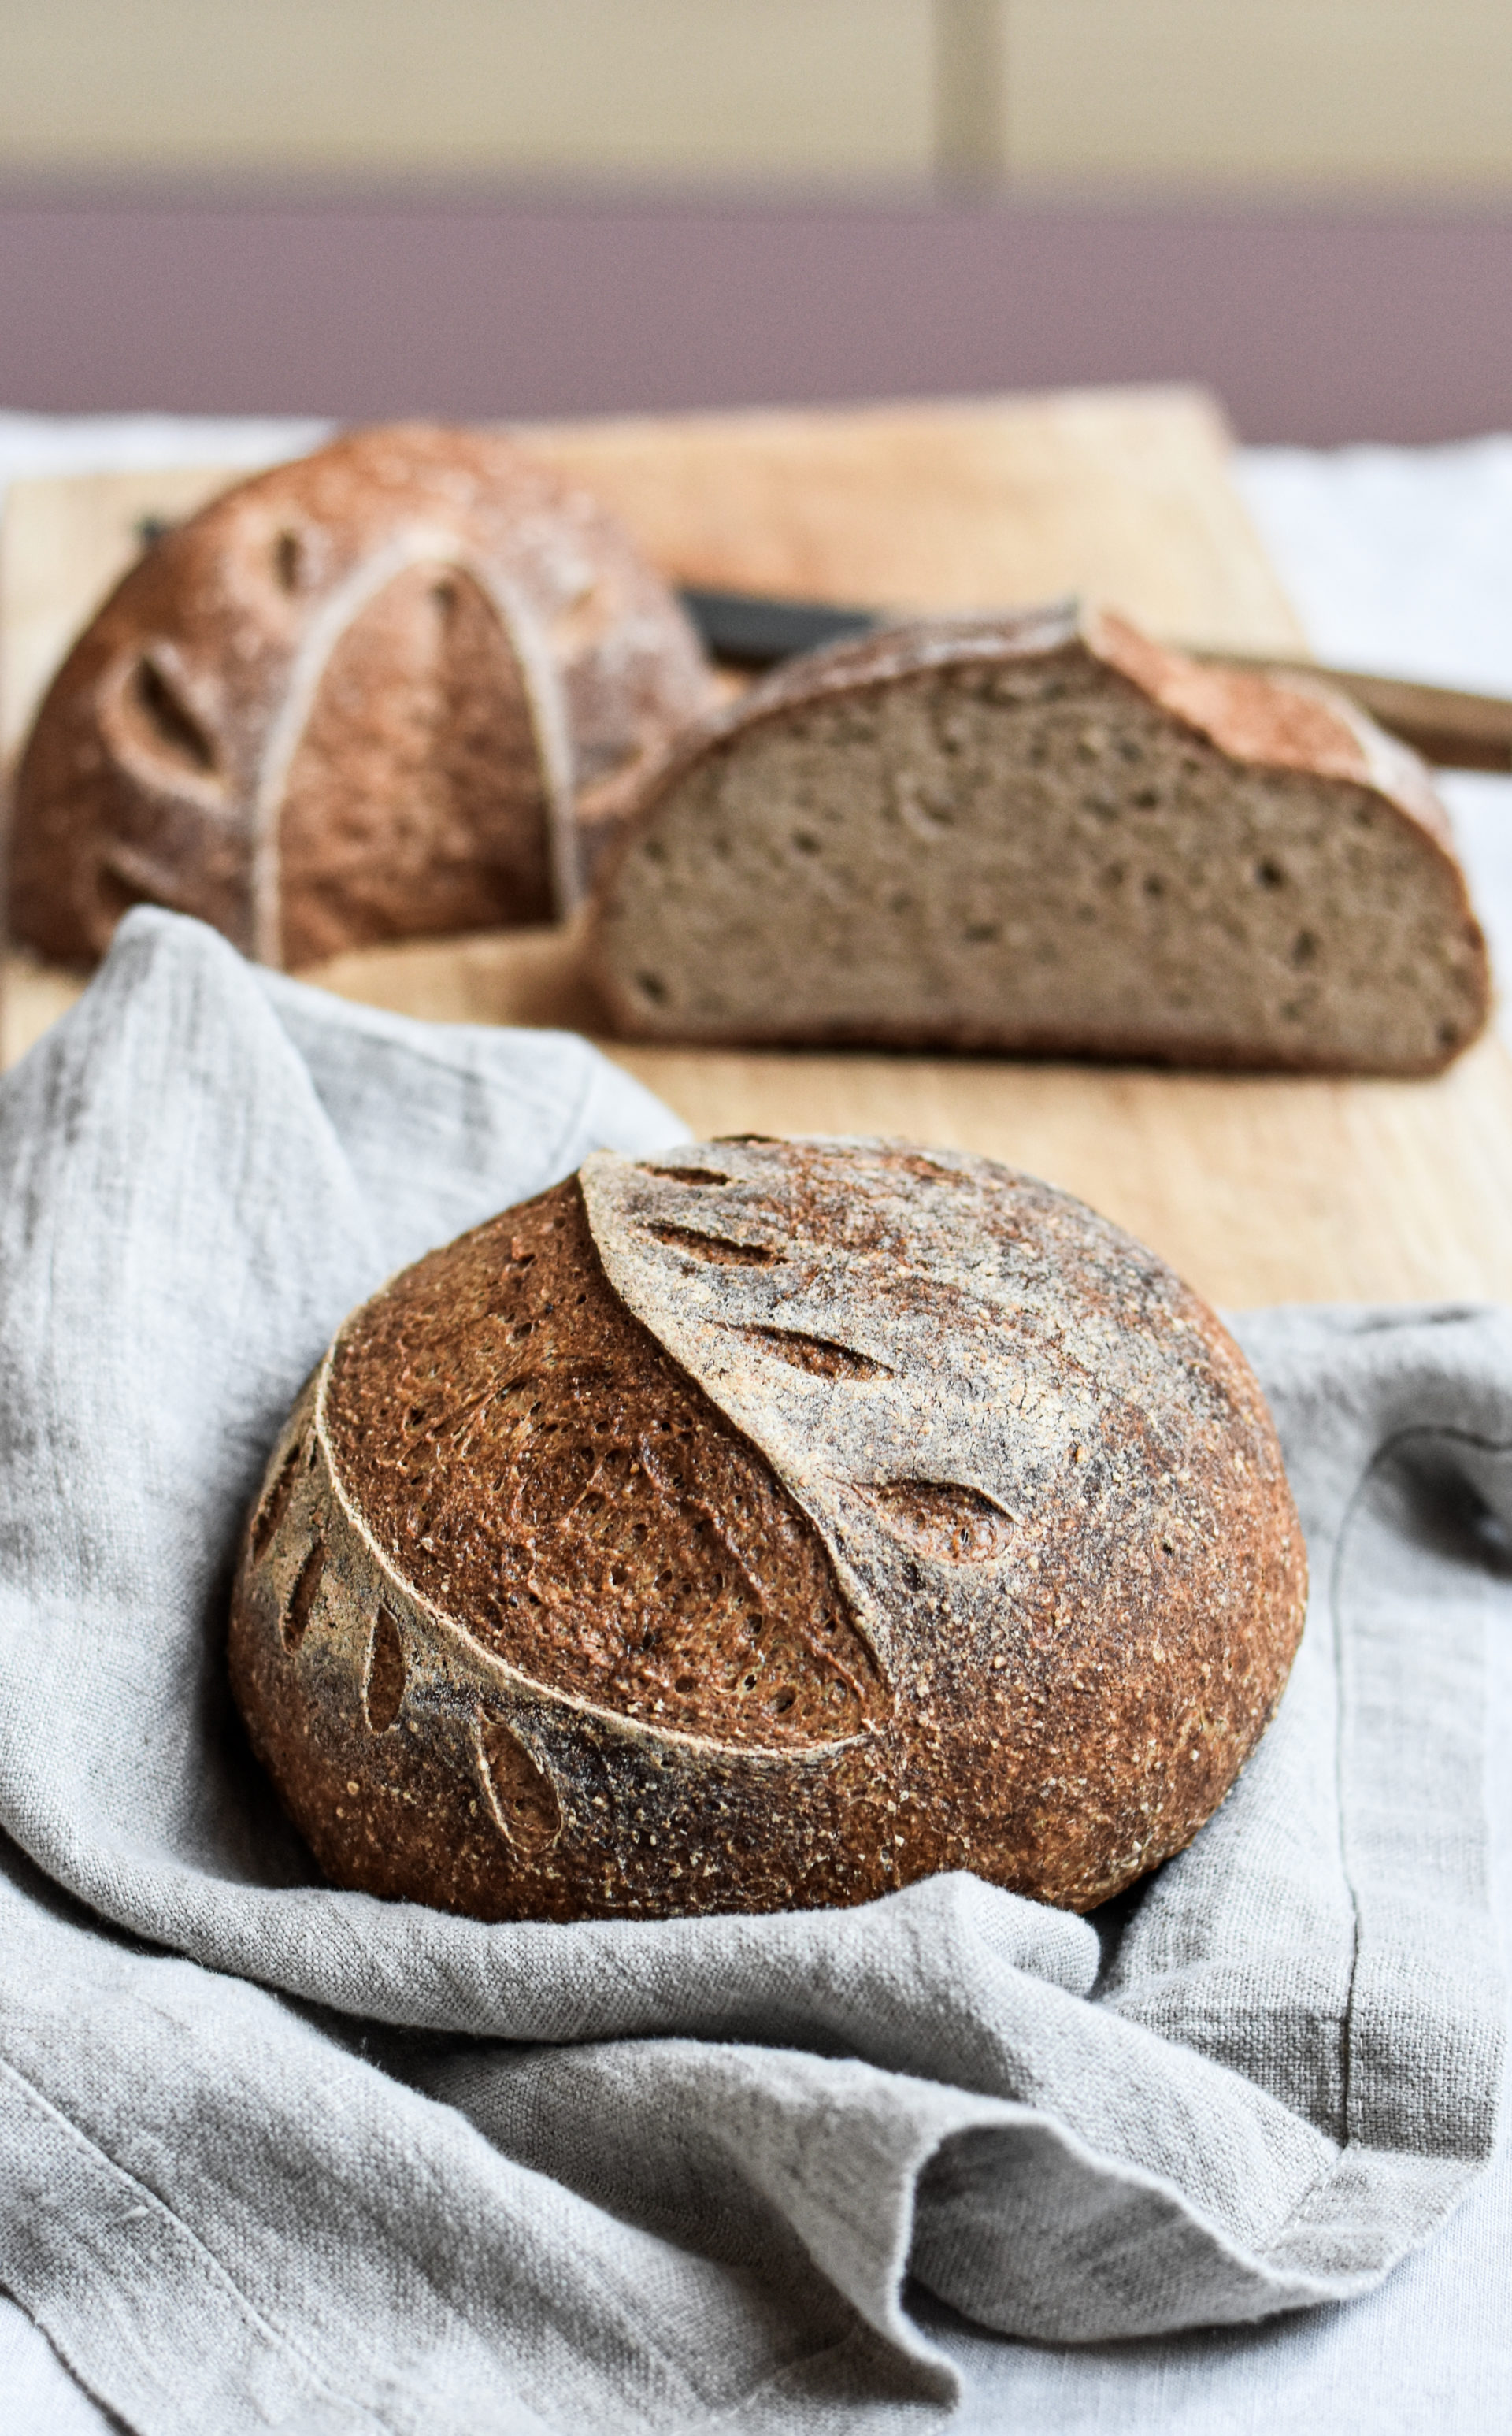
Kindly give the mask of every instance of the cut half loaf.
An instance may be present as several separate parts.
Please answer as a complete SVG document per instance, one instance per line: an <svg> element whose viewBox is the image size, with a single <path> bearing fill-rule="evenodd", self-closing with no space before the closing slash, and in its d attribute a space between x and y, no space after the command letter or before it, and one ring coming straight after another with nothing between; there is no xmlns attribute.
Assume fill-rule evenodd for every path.
<svg viewBox="0 0 1512 2436"><path fill-rule="evenodd" d="M600 874L592 935L595 971L616 1027L634 1036L712 1042L860 1042L1260 1068L1433 1073L1484 1028L1490 1000L1486 948L1426 769L1345 701L1308 682L1204 666L1152 644L1116 616L1069 607L1009 618L920 623L795 661L686 737L648 778L629 826Z"/></svg>
<svg viewBox="0 0 1512 2436"><path fill-rule="evenodd" d="M548 922L575 902L577 822L641 763L658 758L678 727L708 704L711 681L696 636L672 594L607 511L499 434L415 424L349 433L317 453L238 484L148 550L77 642L44 698L16 779L11 851L12 924L20 938L70 963L101 955L123 911L143 900L200 916L260 962L295 966L379 940Z"/></svg>

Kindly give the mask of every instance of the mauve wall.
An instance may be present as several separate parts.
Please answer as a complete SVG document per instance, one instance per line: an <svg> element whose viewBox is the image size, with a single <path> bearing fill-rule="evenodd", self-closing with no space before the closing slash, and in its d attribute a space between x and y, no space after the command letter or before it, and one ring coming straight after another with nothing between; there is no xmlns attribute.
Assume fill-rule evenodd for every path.
<svg viewBox="0 0 1512 2436"><path fill-rule="evenodd" d="M351 417L574 413L1179 378L1209 382L1250 441L1434 441L1512 425L1512 207L1471 215L1263 208L832 207L473 201L347 204L75 203L14 197L0 205L0 406L54 410L315 411Z"/></svg>

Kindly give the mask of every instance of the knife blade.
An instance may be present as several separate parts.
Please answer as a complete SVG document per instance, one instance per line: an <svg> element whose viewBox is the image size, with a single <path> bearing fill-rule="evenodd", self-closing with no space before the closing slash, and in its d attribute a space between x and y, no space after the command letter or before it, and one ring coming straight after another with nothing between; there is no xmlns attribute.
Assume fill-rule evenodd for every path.
<svg viewBox="0 0 1512 2436"><path fill-rule="evenodd" d="M1512 773L1512 700L1292 657L1182 645L1192 656L1208 663L1315 677L1338 688L1379 723L1437 767ZM897 622L896 617L854 605L797 600L697 586L684 586L680 597L711 656L728 667L753 671L768 669L788 658Z"/></svg>

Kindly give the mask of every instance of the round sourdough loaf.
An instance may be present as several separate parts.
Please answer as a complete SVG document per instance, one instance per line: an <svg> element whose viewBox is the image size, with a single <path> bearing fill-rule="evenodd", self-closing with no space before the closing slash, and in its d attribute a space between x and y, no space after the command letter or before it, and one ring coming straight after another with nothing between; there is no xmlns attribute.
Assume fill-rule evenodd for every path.
<svg viewBox="0 0 1512 2436"><path fill-rule="evenodd" d="M296 1404L250 1519L233 1601L231 1677L255 1749L325 1874L338 1884L495 1918L668 1915L859 1903L941 1870L961 1869L1054 1905L1088 1909L1185 1845L1226 1793L1277 1702L1302 1628L1306 1555L1275 1435L1256 1379L1212 1313L1147 1250L1068 1195L980 1157L879 1141L735 1138L643 1159L598 1153L573 1177L418 1262L348 1319Z"/></svg>
<svg viewBox="0 0 1512 2436"><path fill-rule="evenodd" d="M11 855L13 925L19 937L67 962L97 957L125 909L144 899L202 916L259 961L294 966L380 939L550 921L575 896L577 814L619 788L708 697L711 681L691 625L622 529L597 502L499 434L413 425L364 430L235 487L147 551L76 644L46 694L16 778Z"/></svg>

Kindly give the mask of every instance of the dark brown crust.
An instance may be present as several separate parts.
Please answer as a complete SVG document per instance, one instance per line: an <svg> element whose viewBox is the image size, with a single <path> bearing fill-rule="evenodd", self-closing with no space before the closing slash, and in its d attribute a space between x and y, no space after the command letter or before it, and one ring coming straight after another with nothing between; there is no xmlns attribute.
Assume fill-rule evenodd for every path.
<svg viewBox="0 0 1512 2436"><path fill-rule="evenodd" d="M709 679L696 638L677 603L607 512L499 435L415 425L352 433L313 456L240 483L147 552L76 644L46 695L16 778L12 845L12 918L17 933L50 956L77 963L101 954L119 913L142 898L200 914L262 960L294 964L382 937L540 921L565 908L573 888L572 791L600 789L649 758L708 700Z"/></svg>
<svg viewBox="0 0 1512 2436"><path fill-rule="evenodd" d="M428 1601L467 1619L474 1637L510 1665L577 1697L719 1742L800 1749L860 1729L875 1706L876 1668L846 1620L844 1599L814 1535L762 1463L611 1293L571 1180L424 1261L344 1330L326 1384L326 1429L336 1470L383 1554Z"/></svg>
<svg viewBox="0 0 1512 2436"><path fill-rule="evenodd" d="M687 727L617 807L613 835L597 861L583 952L614 1030L625 1037L666 1038L622 982L606 942L617 879L636 843L654 829L663 809L700 764L738 750L745 736L823 701L861 698L946 668L1092 659L1236 764L1313 774L1367 790L1451 882L1454 921L1478 961L1478 1013L1469 1033L1417 1061L1352 1060L1347 1070L1428 1076L1443 1071L1485 1026L1492 1005L1489 957L1444 810L1422 763L1341 696L1302 677L1211 667L1154 643L1113 613L1068 602L1000 618L932 618L878 633L787 662L739 698ZM902 1051L941 1050L1247 1070L1257 1065L1301 1073L1340 1071L1339 1061L1301 1041L1269 1048L1262 1058L1195 1033L1173 1049L1169 1036L1126 1033L1114 1044L1071 1025L1024 1032L943 1023L924 1029L890 1023L884 1014L863 1024L793 1028L775 1014L771 1024L741 1024L739 1038L753 1046L867 1046ZM729 1030L679 1023L677 1038L728 1046Z"/></svg>
<svg viewBox="0 0 1512 2436"><path fill-rule="evenodd" d="M347 1323L277 1446L246 1538L231 1621L232 1679L257 1749L323 1869L336 1882L496 1918L648 1915L854 1903L955 1866L1069 1908L1090 1908L1186 1842L1223 1798L1279 1697L1302 1624L1306 1557L1258 1384L1214 1316L1148 1253L1065 1195L983 1160L884 1143L693 1145L650 1164L599 1154L581 1177L419 1262Z"/></svg>

